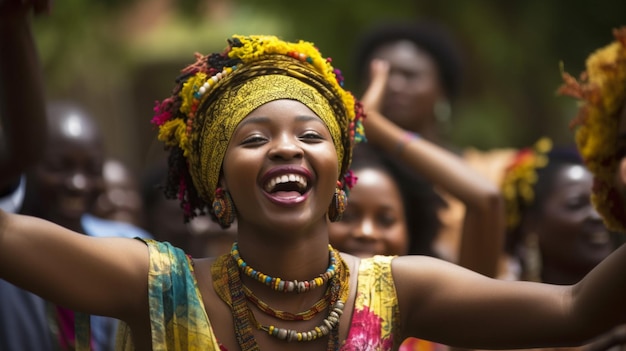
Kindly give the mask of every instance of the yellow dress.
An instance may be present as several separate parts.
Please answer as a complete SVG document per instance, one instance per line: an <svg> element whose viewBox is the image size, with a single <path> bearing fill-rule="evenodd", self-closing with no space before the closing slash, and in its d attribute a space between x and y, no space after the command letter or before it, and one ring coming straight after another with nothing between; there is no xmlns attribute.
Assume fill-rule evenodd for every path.
<svg viewBox="0 0 626 351"><path fill-rule="evenodd" d="M168 243L146 240L150 255L149 286L149 298L153 351L226 351L215 336L201 299L191 260L183 251L172 246ZM399 341L394 339L394 332L398 330L398 306L395 288L391 272L392 256L376 256L361 261L358 273L358 284L353 315L347 338L339 348L343 351L353 351L360 350L383 351L392 350ZM134 350L128 327L122 323L118 332L116 350L127 351Z"/></svg>

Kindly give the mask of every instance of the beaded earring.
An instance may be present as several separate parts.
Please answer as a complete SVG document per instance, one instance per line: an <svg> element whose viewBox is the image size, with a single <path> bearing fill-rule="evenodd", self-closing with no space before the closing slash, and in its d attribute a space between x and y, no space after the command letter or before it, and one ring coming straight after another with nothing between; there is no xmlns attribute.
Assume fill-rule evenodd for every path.
<svg viewBox="0 0 626 351"><path fill-rule="evenodd" d="M232 224L236 217L236 210L233 202L229 192L223 189L218 187L215 192L215 198L212 204L213 213L217 219L218 223L224 228L228 228Z"/></svg>
<svg viewBox="0 0 626 351"><path fill-rule="evenodd" d="M328 212L328 217L331 222L336 222L340 221L347 206L348 201L347 196L344 190L340 181L337 181L337 186L330 205Z"/></svg>

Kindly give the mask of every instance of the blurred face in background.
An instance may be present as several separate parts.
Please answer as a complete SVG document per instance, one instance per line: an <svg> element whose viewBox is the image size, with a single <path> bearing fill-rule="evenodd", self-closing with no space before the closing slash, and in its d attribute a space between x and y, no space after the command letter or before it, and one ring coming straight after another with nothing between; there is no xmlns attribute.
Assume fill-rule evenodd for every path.
<svg viewBox="0 0 626 351"><path fill-rule="evenodd" d="M195 217L188 225L192 237L191 242L195 252L203 257L216 257L229 252L237 236L237 221L233 222L230 227L226 229L222 228L219 224L211 219L208 215Z"/></svg>
<svg viewBox="0 0 626 351"><path fill-rule="evenodd" d="M143 208L143 204L138 186L137 181L129 169L121 162L117 160L110 159L105 162L103 174L105 185L105 190L99 197L96 205L95 214L103 218L129 223L138 226L142 226Z"/></svg>
<svg viewBox="0 0 626 351"><path fill-rule="evenodd" d="M559 267L561 271L579 272L585 274L611 253L615 248L615 243L612 236L606 228L590 200L593 177L589 170L584 166L575 164L561 166L555 176L550 193L545 199L542 208L542 214L535 227L537 232L544 270L551 267Z"/></svg>
<svg viewBox="0 0 626 351"><path fill-rule="evenodd" d="M374 255L400 255L408 253L409 239L403 201L400 191L393 178L383 170L376 168L362 168L353 172L359 181L350 192L348 205L341 221L330 224L330 242L338 250L361 257L370 257Z"/></svg>
<svg viewBox="0 0 626 351"><path fill-rule="evenodd" d="M104 157L103 145L99 134L94 125L78 112L69 111L57 111L58 116L53 116L50 124L47 145L40 161L34 169L33 175L29 178L30 185L36 188L37 195L36 206L44 218L72 229L80 230L80 217L93 209L96 199L104 188L102 172Z"/></svg>
<svg viewBox="0 0 626 351"><path fill-rule="evenodd" d="M439 79L439 73L435 60L427 53L408 40L402 40L380 46L371 57L386 60L390 67L389 77L382 105L382 113L388 118L402 127L419 133L436 122L434 111L436 102L442 98L444 94Z"/></svg>

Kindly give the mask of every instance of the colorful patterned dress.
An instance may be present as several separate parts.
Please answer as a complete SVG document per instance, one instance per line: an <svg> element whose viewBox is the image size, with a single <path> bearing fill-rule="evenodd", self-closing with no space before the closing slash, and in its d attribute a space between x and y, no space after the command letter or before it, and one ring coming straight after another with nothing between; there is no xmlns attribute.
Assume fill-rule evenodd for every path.
<svg viewBox="0 0 626 351"><path fill-rule="evenodd" d="M213 332L210 321L206 314L195 277L192 262L183 251L168 244L150 240L146 240L150 253L149 296L153 351L224 351L224 347L220 345ZM392 256L376 256L361 261L358 274L358 285L354 311L347 339L340 349L344 351L382 351L391 350L398 341L393 339L398 326L398 307L395 288L391 272ZM133 350L129 329L124 325L119 330L116 350L128 351Z"/></svg>

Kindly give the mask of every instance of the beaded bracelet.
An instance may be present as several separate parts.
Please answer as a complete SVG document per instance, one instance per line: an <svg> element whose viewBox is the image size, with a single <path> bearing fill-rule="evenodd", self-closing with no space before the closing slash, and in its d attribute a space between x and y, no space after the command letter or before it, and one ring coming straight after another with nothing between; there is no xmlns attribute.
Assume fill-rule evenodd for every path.
<svg viewBox="0 0 626 351"><path fill-rule="evenodd" d="M401 139L397 144L395 150L395 152L398 156L404 150L407 144L413 140L419 139L420 137L421 136L417 133L408 131L405 131Z"/></svg>

